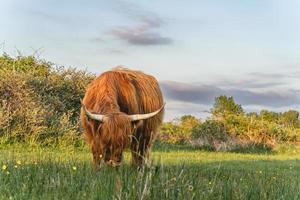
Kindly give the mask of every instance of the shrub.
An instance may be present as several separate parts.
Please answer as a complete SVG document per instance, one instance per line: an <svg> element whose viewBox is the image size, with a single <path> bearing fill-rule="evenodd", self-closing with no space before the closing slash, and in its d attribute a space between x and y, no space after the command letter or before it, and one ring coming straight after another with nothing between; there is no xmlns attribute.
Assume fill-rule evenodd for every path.
<svg viewBox="0 0 300 200"><path fill-rule="evenodd" d="M37 60L33 57L21 57L13 58L6 55L0 57L0 138L2 143L23 142L40 145L49 145L58 144L65 140L71 143L79 140L80 131L79 120L80 104L80 100L83 96L86 87L95 76L84 71L78 70L72 68L58 67L46 62Z"/></svg>
<svg viewBox="0 0 300 200"><path fill-rule="evenodd" d="M0 104L2 109L0 109L0 119L1 123L0 134L1 135L9 136L9 138L13 138L17 141L24 141L24 138L33 134L38 134L43 131L44 131L45 127L42 116L46 115L45 114L45 109L42 108L41 104L38 103L34 97L34 93L31 89L27 87L26 82L23 76L14 71L0 70Z"/></svg>
<svg viewBox="0 0 300 200"><path fill-rule="evenodd" d="M192 130L194 127L201 123L200 120L190 115L185 115L178 119L171 122L167 122L162 124L160 132L160 138L159 138L162 142L174 144L185 144L190 143Z"/></svg>
<svg viewBox="0 0 300 200"><path fill-rule="evenodd" d="M225 150L228 148L229 142L233 141L231 137L228 134L226 130L225 125L221 122L213 120L206 120L205 122L196 126L192 129L192 144L196 146L201 146L211 150Z"/></svg>

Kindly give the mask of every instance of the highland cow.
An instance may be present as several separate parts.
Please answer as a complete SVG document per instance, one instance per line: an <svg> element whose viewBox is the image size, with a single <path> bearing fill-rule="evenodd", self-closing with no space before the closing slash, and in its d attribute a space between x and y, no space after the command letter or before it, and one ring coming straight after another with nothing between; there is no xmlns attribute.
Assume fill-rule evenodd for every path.
<svg viewBox="0 0 300 200"><path fill-rule="evenodd" d="M158 130L163 118L164 106L162 94L157 80L151 76L139 71L134 71L123 68L116 68L102 74L91 83L88 87L82 102L81 115L81 121L85 132L84 134L87 141L90 144L93 156L93 162L96 167L100 165L102 157L107 164L115 167L120 165L122 158L123 149L130 148L132 155L132 163L138 165L142 165L149 155L149 150L157 134Z"/></svg>

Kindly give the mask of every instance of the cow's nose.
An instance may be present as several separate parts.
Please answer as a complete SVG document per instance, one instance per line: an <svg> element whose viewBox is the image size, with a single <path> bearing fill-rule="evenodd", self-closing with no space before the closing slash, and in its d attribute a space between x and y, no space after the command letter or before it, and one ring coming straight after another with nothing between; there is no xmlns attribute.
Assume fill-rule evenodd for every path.
<svg viewBox="0 0 300 200"><path fill-rule="evenodd" d="M113 160L109 160L107 163L110 165L114 164L113 163Z"/></svg>
<svg viewBox="0 0 300 200"><path fill-rule="evenodd" d="M110 160L106 163L113 167L121 166L119 165L122 163L118 162L115 162L112 160Z"/></svg>

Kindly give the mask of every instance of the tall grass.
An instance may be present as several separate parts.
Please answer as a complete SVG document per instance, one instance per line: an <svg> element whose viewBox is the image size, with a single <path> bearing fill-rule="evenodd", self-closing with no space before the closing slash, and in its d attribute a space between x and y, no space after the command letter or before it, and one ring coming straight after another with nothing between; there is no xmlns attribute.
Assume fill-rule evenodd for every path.
<svg viewBox="0 0 300 200"><path fill-rule="evenodd" d="M79 151L75 149L28 149L16 148L2 149L0 161L0 199L300 199L299 169L300 169L299 157L296 153L270 155L226 153L214 153L202 151L175 151L165 152L157 151L152 153L152 162L139 170L129 165L129 153L125 154L125 163L117 170L103 165L100 170L96 171L91 167L91 156L87 149Z"/></svg>

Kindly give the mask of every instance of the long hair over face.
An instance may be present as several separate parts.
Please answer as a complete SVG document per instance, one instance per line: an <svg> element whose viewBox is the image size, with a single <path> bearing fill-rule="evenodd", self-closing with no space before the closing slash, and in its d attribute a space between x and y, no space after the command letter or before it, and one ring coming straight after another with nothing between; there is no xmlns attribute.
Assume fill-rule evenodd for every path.
<svg viewBox="0 0 300 200"><path fill-rule="evenodd" d="M123 149L128 147L129 145L132 132L132 126L131 121L125 114L119 113L116 113L108 115L108 119L104 122L102 123L100 129L99 128L100 141L102 141L102 145L101 145L103 149L105 161L113 160L115 162L120 162L122 157L122 153Z"/></svg>

